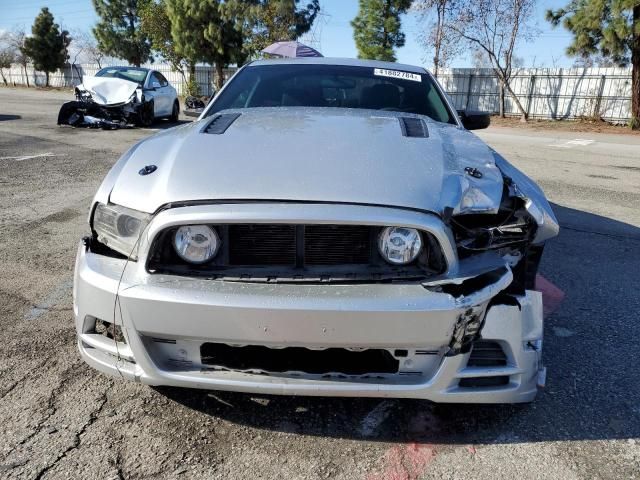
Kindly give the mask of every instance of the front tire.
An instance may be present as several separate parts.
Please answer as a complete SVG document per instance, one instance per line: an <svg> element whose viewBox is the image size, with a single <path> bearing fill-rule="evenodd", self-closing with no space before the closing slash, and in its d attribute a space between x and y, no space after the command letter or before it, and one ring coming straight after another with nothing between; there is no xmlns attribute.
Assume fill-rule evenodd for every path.
<svg viewBox="0 0 640 480"><path fill-rule="evenodd" d="M152 99L148 102L143 104L139 112L138 117L138 122L137 122L140 127L148 127L152 125L154 121L154 103Z"/></svg>

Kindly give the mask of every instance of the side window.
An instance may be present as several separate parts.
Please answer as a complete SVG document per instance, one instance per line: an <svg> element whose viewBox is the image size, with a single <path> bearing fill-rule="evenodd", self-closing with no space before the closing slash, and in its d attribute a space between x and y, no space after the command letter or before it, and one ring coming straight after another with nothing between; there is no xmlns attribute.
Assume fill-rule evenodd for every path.
<svg viewBox="0 0 640 480"><path fill-rule="evenodd" d="M437 90L433 84L429 82L427 96L428 101L427 103L428 115L435 120L445 123L455 123L448 110L443 100L440 96Z"/></svg>
<svg viewBox="0 0 640 480"><path fill-rule="evenodd" d="M167 80L161 73L157 72L155 72L155 74L158 79L158 80L163 87L168 85L169 82Z"/></svg>
<svg viewBox="0 0 640 480"><path fill-rule="evenodd" d="M151 74L150 81L150 87L151 85L152 87L155 82L159 83L161 87L165 87L168 83L166 79L158 72L154 72Z"/></svg>

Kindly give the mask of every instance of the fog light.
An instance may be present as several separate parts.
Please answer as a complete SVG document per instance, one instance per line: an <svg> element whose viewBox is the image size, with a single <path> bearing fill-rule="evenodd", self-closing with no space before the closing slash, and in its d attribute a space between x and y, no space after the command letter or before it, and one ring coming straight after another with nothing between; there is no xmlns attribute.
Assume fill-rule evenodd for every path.
<svg viewBox="0 0 640 480"><path fill-rule="evenodd" d="M396 265L405 265L414 261L418 256L422 248L422 239L419 231L413 228L399 227L386 227L381 232L378 239L378 247L381 255L388 263Z"/></svg>
<svg viewBox="0 0 640 480"><path fill-rule="evenodd" d="M95 324L94 330L96 334L99 334L120 343L127 343L120 326L100 319L96 319Z"/></svg>
<svg viewBox="0 0 640 480"><path fill-rule="evenodd" d="M211 260L217 254L220 243L219 238L215 230L205 225L188 225L178 228L174 236L174 248L179 257L190 263L197 264L205 263Z"/></svg>

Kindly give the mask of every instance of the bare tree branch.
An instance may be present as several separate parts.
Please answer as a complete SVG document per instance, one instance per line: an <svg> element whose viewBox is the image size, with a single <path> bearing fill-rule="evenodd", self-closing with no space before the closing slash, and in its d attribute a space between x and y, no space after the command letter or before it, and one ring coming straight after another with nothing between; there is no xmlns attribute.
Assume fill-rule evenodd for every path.
<svg viewBox="0 0 640 480"><path fill-rule="evenodd" d="M471 47L485 53L500 83L501 92L500 113L504 116L504 90L508 93L521 115L523 120L527 120L527 113L512 88L511 81L513 74L514 52L520 39L533 37L533 28L530 23L536 0L478 0L470 1L460 10L457 19L447 24L446 28L454 33Z"/></svg>

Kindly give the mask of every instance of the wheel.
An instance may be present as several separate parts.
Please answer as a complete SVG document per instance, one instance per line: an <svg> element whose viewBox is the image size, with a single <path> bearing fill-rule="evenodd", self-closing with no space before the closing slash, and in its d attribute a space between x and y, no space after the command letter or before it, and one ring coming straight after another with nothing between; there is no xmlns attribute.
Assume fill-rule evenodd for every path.
<svg viewBox="0 0 640 480"><path fill-rule="evenodd" d="M153 124L154 120L154 103L152 99L148 102L143 104L139 112L138 125L142 127L148 127Z"/></svg>
<svg viewBox="0 0 640 480"><path fill-rule="evenodd" d="M173 105L171 116L169 117L169 121L173 123L177 123L179 120L179 110L180 108L178 100L175 100L174 104Z"/></svg>

